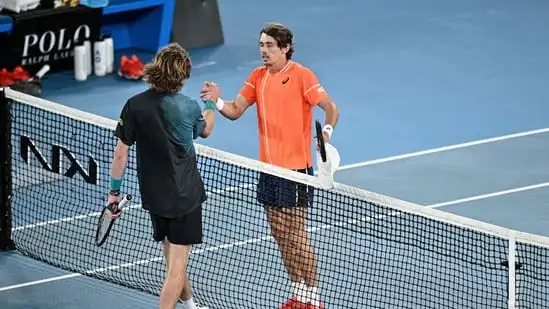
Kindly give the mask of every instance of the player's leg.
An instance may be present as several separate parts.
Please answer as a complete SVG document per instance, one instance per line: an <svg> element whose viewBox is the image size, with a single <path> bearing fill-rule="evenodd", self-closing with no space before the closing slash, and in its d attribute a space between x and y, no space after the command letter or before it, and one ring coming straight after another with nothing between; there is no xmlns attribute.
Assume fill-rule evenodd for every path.
<svg viewBox="0 0 549 309"><path fill-rule="evenodd" d="M202 206L200 205L183 217L174 221L170 228L170 233L171 241L180 244L188 245L190 246L202 243L203 232L202 223ZM184 304L184 308L191 309L198 309L204 307L197 307L192 297L192 287L191 282L188 276L187 269L185 269L184 284L179 297L180 301Z"/></svg>
<svg viewBox="0 0 549 309"><path fill-rule="evenodd" d="M285 209L274 206L279 204L280 179L269 174L261 173L258 183L257 190L257 200L264 208L266 212L266 217L271 229L271 233L277 244L285 267L291 282L292 297L281 306L280 309L289 309L298 304L298 300L305 291L302 277L298 265L294 263L293 255L294 251L287 235L282 232L288 229L284 226L290 223L284 221L280 213ZM303 286L303 293L300 291Z"/></svg>
<svg viewBox="0 0 549 309"><path fill-rule="evenodd" d="M188 256L191 246L189 245L182 245L174 244L167 240L169 248L168 260L169 266L160 296L160 309L174 309L182 291L185 286L186 274L186 268L188 260Z"/></svg>
<svg viewBox="0 0 549 309"><path fill-rule="evenodd" d="M297 246L296 254L298 256L298 263L302 272L307 290L307 301L313 306L310 308L321 308L320 298L318 289L317 270L317 262L313 246L312 246L309 235L307 231L307 213L308 207L312 205L313 201L314 192L312 187L302 184L295 184L298 203L294 209L294 220L290 221L294 224L289 228L294 232L287 232L294 236L292 240L296 248ZM300 172L311 174L313 173L312 168Z"/></svg>
<svg viewBox="0 0 549 309"><path fill-rule="evenodd" d="M197 244L201 242L202 232L202 207L197 207L192 213L180 219L171 220L171 226L166 223L162 226L166 230L165 235L172 234L179 235L191 235L187 238L187 242ZM184 282L184 285L179 297L179 301L185 304L192 302L192 285L186 274ZM166 266L166 276L169 271L170 262L168 257L170 250L170 243L167 238L163 239L164 254ZM185 220L190 220L190 224L185 225ZM185 227L186 231L179 230L181 226ZM170 228L174 229L169 233L167 232ZM188 308L193 308L191 304ZM162 235L157 237L161 239Z"/></svg>
<svg viewBox="0 0 549 309"><path fill-rule="evenodd" d="M283 232L283 231L288 229L283 226L289 223L283 221L281 216L278 215L283 209L276 207L279 201L278 199L280 188L280 179L269 174L261 173L258 184L257 193L257 198L260 204L265 207L268 222L271 228L271 232L280 250L285 267L292 282L298 283L302 281L302 277L298 268L293 264L291 259L289 256L293 249L291 248L292 244Z"/></svg>
<svg viewBox="0 0 549 309"><path fill-rule="evenodd" d="M281 180L279 196L279 204L283 210L276 214L276 218L271 222L286 222L279 226L281 235L286 235L286 239L290 244L291 251L287 256L291 264L295 266L301 275L305 286L301 286L301 290L306 289L305 293L301 292L301 297L302 302L311 303L315 309L320 306L318 293L317 276L317 268L315 254L306 229L307 225L306 223L307 211L308 206L312 204L313 192L313 188L306 185L300 184L287 180ZM305 170L300 170L300 172L312 174L312 168Z"/></svg>
<svg viewBox="0 0 549 309"><path fill-rule="evenodd" d="M152 213L150 215L153 228L153 236L154 240L159 242L162 241L164 248L164 254L166 261L166 272L164 282L161 290L159 308L162 309L174 309L179 295L183 289L184 283L181 273L187 261L185 251L189 252L187 247L174 245L169 242L168 237L170 230L170 219L159 216Z"/></svg>
<svg viewBox="0 0 549 309"><path fill-rule="evenodd" d="M177 302L182 297L185 308L192 309L199 309L193 302L191 297L190 286L186 274L188 259L191 247L197 234L201 238L201 220L199 223L189 224L188 216L193 218L192 222L196 221L196 213L192 213L182 218L174 219L170 219L151 214L151 218L153 226L153 236L156 241L162 241L164 248L164 254L166 261L166 274L163 286L161 291L159 309L174 309ZM201 216L201 211L199 210L197 215ZM195 231L199 229L198 233Z"/></svg>
<svg viewBox="0 0 549 309"><path fill-rule="evenodd" d="M293 285L297 285L299 283L304 281L300 266L295 256L297 248L295 246L292 235L288 235L286 232L291 230L291 226L295 224L291 221L288 221L289 218L293 219L294 215L287 215L292 211L289 209L267 205L266 207L266 214L273 238L275 239L279 248L282 259L288 274Z"/></svg>

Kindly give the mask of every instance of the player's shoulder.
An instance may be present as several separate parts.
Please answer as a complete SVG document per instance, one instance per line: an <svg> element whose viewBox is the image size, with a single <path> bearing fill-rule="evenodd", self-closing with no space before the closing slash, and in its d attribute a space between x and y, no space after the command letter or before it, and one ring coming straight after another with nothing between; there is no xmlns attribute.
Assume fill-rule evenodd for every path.
<svg viewBox="0 0 549 309"><path fill-rule="evenodd" d="M151 101L149 93L148 89L134 94L128 98L123 106L123 109L127 110L140 109L145 108L150 105L150 101Z"/></svg>
<svg viewBox="0 0 549 309"><path fill-rule="evenodd" d="M158 96L156 92L155 94L155 91L151 89L146 89L142 91L135 94L128 98L126 105L129 106L147 107L155 104L153 103L157 101L158 101Z"/></svg>
<svg viewBox="0 0 549 309"><path fill-rule="evenodd" d="M200 109L200 103L198 99L182 93L178 93L174 95L174 97L178 102L179 104L183 105L188 108L195 109Z"/></svg>
<svg viewBox="0 0 549 309"><path fill-rule="evenodd" d="M292 65L290 69L293 74L297 74L302 76L313 75L315 74L311 68L307 67L307 66L295 61L292 61L291 64Z"/></svg>
<svg viewBox="0 0 549 309"><path fill-rule="evenodd" d="M266 71L267 73L267 68L264 66L259 66L257 67L256 67L251 71L250 76L254 78L259 78L265 75Z"/></svg>

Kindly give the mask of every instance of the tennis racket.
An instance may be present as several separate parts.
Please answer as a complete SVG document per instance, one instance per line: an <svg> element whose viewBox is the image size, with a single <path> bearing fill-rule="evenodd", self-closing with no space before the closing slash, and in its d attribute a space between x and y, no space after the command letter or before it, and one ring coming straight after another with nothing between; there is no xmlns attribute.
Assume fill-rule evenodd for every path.
<svg viewBox="0 0 549 309"><path fill-rule="evenodd" d="M11 89L30 95L38 97L41 95L42 87L41 78L50 70L50 66L46 64L33 76L26 80L16 82L15 84L10 87Z"/></svg>
<svg viewBox="0 0 549 309"><path fill-rule="evenodd" d="M315 120L316 131L317 145L318 145L322 161L324 164L327 160L326 149L326 147L322 130L322 126L319 120Z"/></svg>
<svg viewBox="0 0 549 309"><path fill-rule="evenodd" d="M104 207L99 218L97 226L95 241L96 245L100 246L106 241L115 222L119 217L124 207L128 204L132 197L128 194L118 203L114 203L108 204ZM115 217L111 216L115 213Z"/></svg>

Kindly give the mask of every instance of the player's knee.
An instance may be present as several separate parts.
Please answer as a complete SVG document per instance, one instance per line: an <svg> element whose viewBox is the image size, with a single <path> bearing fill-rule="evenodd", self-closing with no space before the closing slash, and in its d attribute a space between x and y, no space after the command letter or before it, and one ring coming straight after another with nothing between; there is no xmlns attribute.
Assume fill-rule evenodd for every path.
<svg viewBox="0 0 549 309"><path fill-rule="evenodd" d="M271 235L279 242L284 240L284 229L281 224L273 223L271 223Z"/></svg>
<svg viewBox="0 0 549 309"><path fill-rule="evenodd" d="M186 270L188 261L188 257L190 249L190 246L184 245L177 245L170 242L169 249L169 264L170 266L168 270L168 276L180 276L184 274Z"/></svg>
<svg viewBox="0 0 549 309"><path fill-rule="evenodd" d="M170 261L170 266L168 270L168 276L175 279L184 279L185 277L187 262L182 258L177 259L173 258Z"/></svg>

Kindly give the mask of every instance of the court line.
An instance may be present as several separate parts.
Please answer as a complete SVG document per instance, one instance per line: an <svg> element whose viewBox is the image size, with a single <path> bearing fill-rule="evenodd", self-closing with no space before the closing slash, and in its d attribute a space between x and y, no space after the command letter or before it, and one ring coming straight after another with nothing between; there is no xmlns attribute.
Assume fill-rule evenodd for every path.
<svg viewBox="0 0 549 309"><path fill-rule="evenodd" d="M494 197L500 196L517 193L526 191L549 187L549 182L541 183L540 184L532 185L511 189L496 192L474 196L458 199L451 201L443 202L426 206L428 208L436 208L465 203Z"/></svg>
<svg viewBox="0 0 549 309"><path fill-rule="evenodd" d="M91 212L91 213L62 218L60 219L54 219L40 222L32 224L29 224L12 228L12 232L17 231L39 227L47 225L52 225L56 224L69 222L77 220L84 219L90 217L99 217L102 212ZM243 185L224 188L205 192L209 196L215 194L219 194L227 192L231 192L240 189L247 189L255 185L253 184L243 184ZM140 209L142 205L140 204L135 204L130 206L126 207L124 212L131 210Z"/></svg>
<svg viewBox="0 0 549 309"><path fill-rule="evenodd" d="M399 160L411 158L431 154L464 148L506 140L540 134L549 132L549 128L543 128L534 130L521 132L512 134L489 138L472 141L459 144L450 145L436 148L398 155L377 159L354 163L352 164L342 165L336 170L338 171L356 168L366 166L384 163Z"/></svg>
<svg viewBox="0 0 549 309"><path fill-rule="evenodd" d="M146 259L103 268L99 268L79 273L73 273L65 275L52 277L48 278L4 287L0 287L0 292L56 281L64 280L72 278L84 276L84 274L92 274L125 268L162 261L164 257L153 257L155 258ZM506 195L542 188L549 187L549 182L542 183L489 193L449 201L424 206L430 208L439 208L447 206L454 205ZM317 231L363 222L384 218L388 216L395 216L403 213L399 211L394 211L384 215L378 215L374 217L365 217L349 220L345 222L341 222L308 228L309 232L313 233ZM192 250L191 254L198 254L243 246L249 244L272 240L271 234L266 236L233 243L209 247L202 249Z"/></svg>

